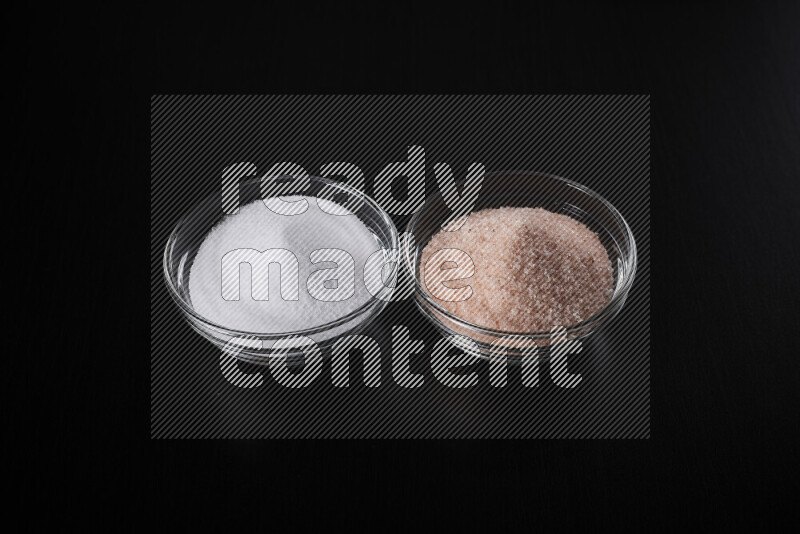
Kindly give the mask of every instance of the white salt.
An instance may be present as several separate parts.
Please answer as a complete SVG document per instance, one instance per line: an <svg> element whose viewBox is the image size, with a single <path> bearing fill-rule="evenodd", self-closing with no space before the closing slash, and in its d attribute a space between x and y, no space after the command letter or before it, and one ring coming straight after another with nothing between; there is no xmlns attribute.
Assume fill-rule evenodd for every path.
<svg viewBox="0 0 800 534"><path fill-rule="evenodd" d="M292 196L282 198L288 202L307 200L308 208L304 213L290 216L274 213L260 200L241 206L238 214L228 215L208 234L200 247L190 271L189 293L193 309L206 319L230 329L254 333L277 334L317 327L335 320L359 308L372 298L364 284L364 267L369 256L381 248L376 238L363 222L342 207L327 200L310 197ZM230 251L250 249L261 252L273 249L286 249L296 256L299 268L296 300L283 300L281 278L286 278L286 272L276 264L270 265L268 280L268 300L257 300L263 293L267 281L255 276L257 269L245 262L239 267L238 300L224 299L223 259ZM343 278L318 284L330 289L342 284L354 284L352 296L340 301L326 301L314 297L320 295L309 290L309 278L316 270L337 268L337 264L323 261L312 262L311 253L321 249L338 249L347 252L354 260L353 279L348 281ZM330 212L343 213L348 215L334 215Z"/></svg>

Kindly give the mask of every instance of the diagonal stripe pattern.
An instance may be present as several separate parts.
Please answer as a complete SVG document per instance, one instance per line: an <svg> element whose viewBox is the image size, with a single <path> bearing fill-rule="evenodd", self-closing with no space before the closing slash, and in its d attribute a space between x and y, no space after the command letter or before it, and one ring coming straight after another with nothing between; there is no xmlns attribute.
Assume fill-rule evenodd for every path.
<svg viewBox="0 0 800 534"><path fill-rule="evenodd" d="M151 438L648 438L650 434L650 182L650 97L625 95L507 96L216 96L153 96L151 107ZM276 176L326 175L362 189L390 213L401 232L422 198L440 189L435 172L451 173L462 194L442 180L454 210L472 202L463 184L474 163L487 170L526 169L550 173L577 181L600 193L622 213L636 237L639 261L636 280L621 314L601 331L582 341L580 351L556 362L531 357L524 365L490 369L489 362L465 358L417 312L412 299L395 299L371 325L337 346L337 358L310 350L305 367L261 367L240 362L197 335L183 319L163 285L162 250L178 219L200 200L216 195L224 212L233 213L238 205L237 181L245 177L268 177L261 185L270 192L286 194ZM436 350L450 357L448 370L431 365ZM493 187L488 178L480 188ZM275 209L296 209L278 204Z"/></svg>

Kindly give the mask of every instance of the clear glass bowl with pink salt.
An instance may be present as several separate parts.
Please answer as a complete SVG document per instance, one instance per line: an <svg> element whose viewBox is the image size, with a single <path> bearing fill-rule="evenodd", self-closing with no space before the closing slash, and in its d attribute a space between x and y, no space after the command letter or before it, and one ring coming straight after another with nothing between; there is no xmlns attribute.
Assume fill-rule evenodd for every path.
<svg viewBox="0 0 800 534"><path fill-rule="evenodd" d="M427 287L422 259L429 260L432 253L426 247L452 218L453 213L440 193L428 197L425 204L410 220L406 231L414 236L414 240L403 240L406 266L414 279L416 304L424 316L455 344L466 351L483 358L504 355L513 361L537 347L545 355L554 342L584 338L612 319L623 306L634 280L637 261L636 245L631 229L617 209L595 192L573 181L549 174L526 171L501 171L487 173L472 212L501 208L541 208L555 214L568 216L596 235L608 256L611 273L602 281L609 286L601 301L594 300L594 312L568 324L557 324L563 328L556 337L551 327L527 330L496 328L507 324L526 324L498 316L496 321L485 313L470 313L484 324L477 324L456 313L458 308L437 298ZM498 233L507 239L512 227L522 228L517 221L510 220ZM500 282L504 290L524 288L520 281ZM471 284L467 272L457 284L449 283L446 287L462 287ZM488 291L477 277L473 278L474 292ZM505 310L508 315L520 316L529 310ZM512 217L520 211L504 210L495 213ZM495 244L485 240L477 247L496 248ZM488 264L476 257L475 270ZM528 324L547 324L530 316ZM505 273L501 270L491 274L498 279ZM509 263L508 253L504 252L502 262ZM530 295L536 295L537 287L530 287ZM473 248L471 253L480 254L482 250ZM562 217L544 216L567 221ZM596 249L602 250L593 238ZM493 220L503 224L503 218ZM486 308L503 309L495 305ZM462 230L471 228L464 224Z"/></svg>

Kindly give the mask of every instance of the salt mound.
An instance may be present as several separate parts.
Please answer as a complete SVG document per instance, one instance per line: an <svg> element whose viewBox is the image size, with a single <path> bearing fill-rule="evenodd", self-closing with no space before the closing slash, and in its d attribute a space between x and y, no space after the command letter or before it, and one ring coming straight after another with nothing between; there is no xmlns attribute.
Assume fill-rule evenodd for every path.
<svg viewBox="0 0 800 534"><path fill-rule="evenodd" d="M613 272L607 252L596 234L575 219L539 208L506 207L473 212L460 229L454 232L441 231L433 236L422 252L421 269L423 284L443 267L448 268L454 265L436 259L427 265L432 255L442 249L458 249L468 254L474 262L475 272L471 278L443 283L450 288L472 286L472 296L465 301L449 302L433 297L444 309L465 320L478 325L505 331L524 332L548 331L557 325L566 327L586 319L603 308L609 301L613 291Z"/></svg>

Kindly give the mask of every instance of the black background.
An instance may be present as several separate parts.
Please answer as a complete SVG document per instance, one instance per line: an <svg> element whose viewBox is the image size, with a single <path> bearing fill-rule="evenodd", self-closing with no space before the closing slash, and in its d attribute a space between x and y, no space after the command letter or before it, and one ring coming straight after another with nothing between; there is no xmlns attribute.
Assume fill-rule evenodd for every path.
<svg viewBox="0 0 800 534"><path fill-rule="evenodd" d="M674 519L725 527L751 522L770 529L797 495L798 343L797 204L800 199L800 45L798 4L721 6L687 4L602 6L555 3L518 10L502 2L444 11L393 3L359 8L330 3L325 9L303 4L293 14L266 3L257 10L208 10L190 3L179 8L39 7L8 24L8 72L12 73L9 158L33 198L43 199L34 224L16 224L23 242L44 243L53 261L45 265L45 283L32 272L19 285L43 290L50 297L29 316L44 328L27 347L26 370L14 383L20 420L31 424L31 462L11 462L10 470L29 482L16 488L13 505L46 504L35 516L83 523L104 516L125 527L141 519L151 521L200 519L210 526L213 513L221 511L220 527L243 517L271 529L279 515L299 526L313 519L328 528L449 527L465 520L474 527L532 529L549 519L562 525L607 523L644 529ZM644 441L177 442L148 440L147 253L149 96L162 93L627 93L652 95L652 235L657 252L652 286L651 439ZM62 239L47 239L54 227L65 232ZM55 503L67 505L65 516L52 511Z"/></svg>

